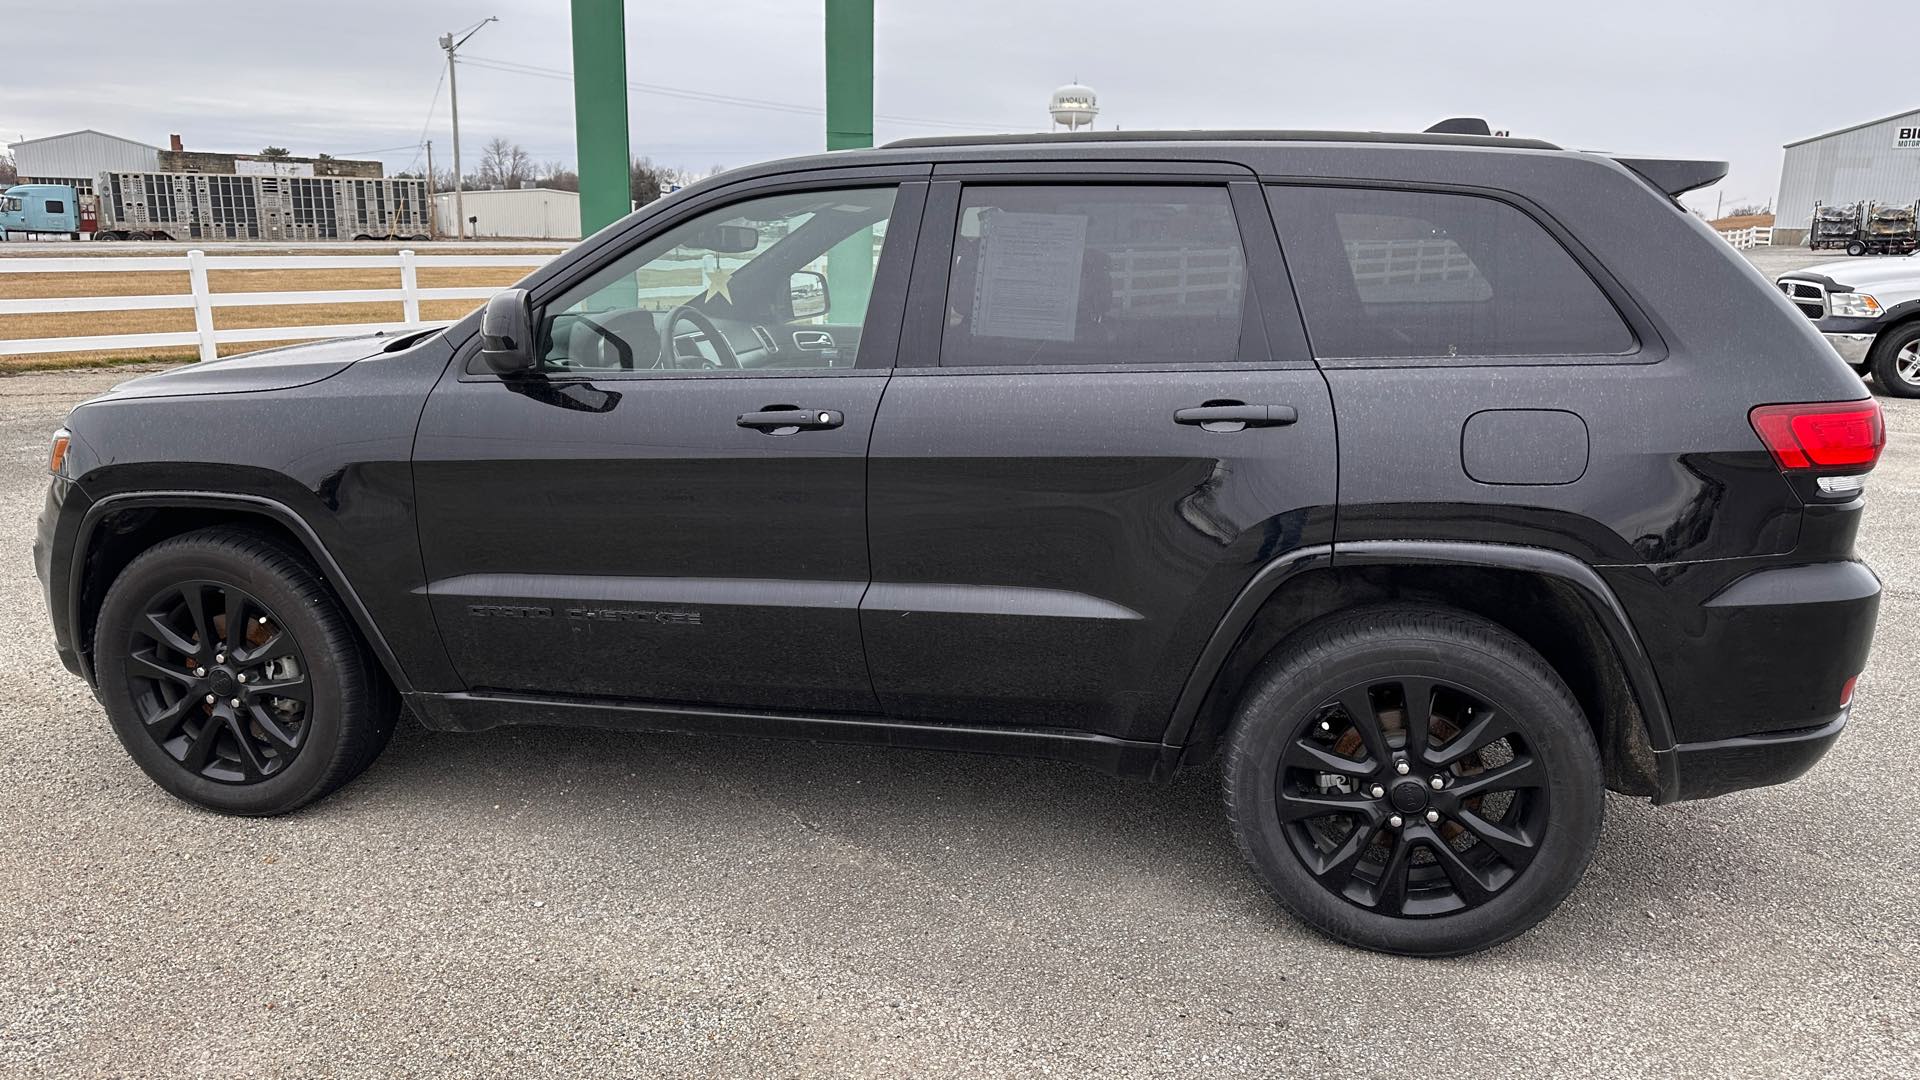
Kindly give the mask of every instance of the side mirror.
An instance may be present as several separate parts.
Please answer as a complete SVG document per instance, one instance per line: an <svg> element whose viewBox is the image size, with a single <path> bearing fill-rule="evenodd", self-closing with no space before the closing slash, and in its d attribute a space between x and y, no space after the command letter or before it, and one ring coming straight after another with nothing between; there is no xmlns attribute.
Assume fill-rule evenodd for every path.
<svg viewBox="0 0 1920 1080"><path fill-rule="evenodd" d="M537 362L533 341L531 313L527 290L514 288L495 294L486 302L481 323L481 357L490 369L500 375L520 374L533 370Z"/></svg>
<svg viewBox="0 0 1920 1080"><path fill-rule="evenodd" d="M789 299L792 316L795 320L823 316L830 310L830 296L826 276L816 271L803 270L793 272L790 278Z"/></svg>

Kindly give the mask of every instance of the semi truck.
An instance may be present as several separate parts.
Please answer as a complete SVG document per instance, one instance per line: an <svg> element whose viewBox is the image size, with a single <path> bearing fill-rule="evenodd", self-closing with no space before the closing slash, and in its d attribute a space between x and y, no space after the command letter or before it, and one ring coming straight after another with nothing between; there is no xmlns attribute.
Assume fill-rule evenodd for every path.
<svg viewBox="0 0 1920 1080"><path fill-rule="evenodd" d="M98 176L94 194L82 194L69 185L19 184L0 192L0 239L58 236L99 240L262 240L277 241L392 240L431 240L431 212L424 179L261 176L201 173L111 172Z"/></svg>

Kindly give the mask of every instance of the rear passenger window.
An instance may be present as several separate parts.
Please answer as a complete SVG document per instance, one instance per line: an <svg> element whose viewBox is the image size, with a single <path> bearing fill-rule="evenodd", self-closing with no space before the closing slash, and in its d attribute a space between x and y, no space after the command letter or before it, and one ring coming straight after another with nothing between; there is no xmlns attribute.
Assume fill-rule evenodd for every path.
<svg viewBox="0 0 1920 1080"><path fill-rule="evenodd" d="M1238 361L1248 298L1246 267L1238 230L1224 187L1060 186L970 188L964 193L956 234L941 355L944 366L996 366L1220 363Z"/></svg>
<svg viewBox="0 0 1920 1080"><path fill-rule="evenodd" d="M1615 308L1565 248L1536 221L1509 204L1474 196L1390 190L1275 186L1267 190L1316 356L1324 358L1452 358L1621 354L1634 349L1634 337Z"/></svg>

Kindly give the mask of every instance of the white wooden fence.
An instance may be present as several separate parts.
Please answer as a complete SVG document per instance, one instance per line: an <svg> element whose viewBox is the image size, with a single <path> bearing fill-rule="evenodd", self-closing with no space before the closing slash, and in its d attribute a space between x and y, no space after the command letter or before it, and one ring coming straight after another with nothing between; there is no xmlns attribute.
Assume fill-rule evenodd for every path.
<svg viewBox="0 0 1920 1080"><path fill-rule="evenodd" d="M1737 249L1749 249L1755 247L1772 245L1773 227L1755 227L1738 230L1725 230L1718 233Z"/></svg>
<svg viewBox="0 0 1920 1080"><path fill-rule="evenodd" d="M139 310L192 309L195 325L194 331L72 336L53 338L0 339L0 356L106 350L130 350L198 345L200 360L215 359L219 344L341 337L425 326L420 315L421 301L485 299L507 286L420 288L417 283L418 267L539 267L555 255L534 253L522 255L419 254L407 249L391 255L260 256L248 255L209 255L195 249L181 256L0 257L0 315ZM156 272L188 272L190 292L173 294L7 299L5 277L18 274ZM209 270L345 270L349 269L397 269L399 288L256 292L212 292L208 282ZM382 303L401 302L404 321L214 329L214 308L253 306Z"/></svg>

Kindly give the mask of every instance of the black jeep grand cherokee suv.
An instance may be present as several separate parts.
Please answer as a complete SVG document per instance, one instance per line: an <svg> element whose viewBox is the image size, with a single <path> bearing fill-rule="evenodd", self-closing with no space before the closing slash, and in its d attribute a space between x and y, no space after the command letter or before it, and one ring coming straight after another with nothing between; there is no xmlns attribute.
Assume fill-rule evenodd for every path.
<svg viewBox="0 0 1920 1080"><path fill-rule="evenodd" d="M663 200L599 233L447 331L283 349L138 378L76 409L59 437L36 554L62 659L92 685L134 760L173 795L223 812L272 815L321 799L370 764L401 705L440 731L543 722L813 738L1057 757L1152 780L1218 758L1239 846L1280 903L1337 939L1381 950L1448 955L1506 940L1549 913L1583 874L1599 830L1605 789L1670 802L1785 781L1807 769L1840 734L1876 618L1878 579L1852 555L1866 474L1885 441L1878 408L1801 314L1671 197L1723 173L1719 163L1610 159L1522 139L1268 132L920 141L743 169Z"/></svg>

